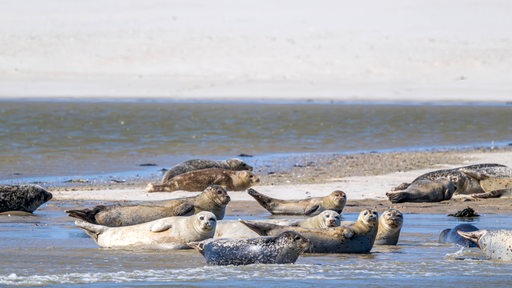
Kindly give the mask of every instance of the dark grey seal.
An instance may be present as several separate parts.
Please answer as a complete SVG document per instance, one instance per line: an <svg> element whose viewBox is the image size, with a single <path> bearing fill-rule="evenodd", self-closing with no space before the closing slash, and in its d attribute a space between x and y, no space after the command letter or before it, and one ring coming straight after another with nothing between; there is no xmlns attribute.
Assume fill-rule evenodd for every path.
<svg viewBox="0 0 512 288"><path fill-rule="evenodd" d="M456 168L433 171L419 176L410 183L402 183L386 194L392 203L411 202L438 202L451 199L454 194L470 195L475 198L485 198L507 196L512 194L512 169L504 165L491 163L485 163L460 167Z"/></svg>
<svg viewBox="0 0 512 288"><path fill-rule="evenodd" d="M298 233L291 231L286 231L276 236L266 236L244 239L230 239L226 238L212 239L205 240L201 242L193 242L188 245L198 251L205 257L207 264L214 265L236 265L261 264L286 264L295 263L299 256L310 247L310 242Z"/></svg>
<svg viewBox="0 0 512 288"><path fill-rule="evenodd" d="M21 211L31 213L35 211L39 207L43 204L52 199L53 195L40 186L36 185L2 185L0 188L0 212L15 211Z"/></svg>
<svg viewBox="0 0 512 288"><path fill-rule="evenodd" d="M237 171L246 170L252 171L254 168L243 161L237 158L232 158L232 159L220 161L200 159L194 159L182 162L174 166L165 173L162 180L162 183L166 183L172 178L178 175L186 173L191 171L212 168L218 168Z"/></svg>
<svg viewBox="0 0 512 288"><path fill-rule="evenodd" d="M477 247L476 244L463 237L458 234L458 231L467 232L471 232L479 230L478 228L473 225L469 224L459 224L453 228L444 230L440 233L439 238L439 243L453 243L459 245L463 247Z"/></svg>

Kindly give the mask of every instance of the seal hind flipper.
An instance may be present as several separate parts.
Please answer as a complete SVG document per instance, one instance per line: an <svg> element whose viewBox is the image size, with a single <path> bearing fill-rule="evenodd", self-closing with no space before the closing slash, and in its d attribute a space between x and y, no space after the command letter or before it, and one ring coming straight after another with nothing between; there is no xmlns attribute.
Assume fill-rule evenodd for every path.
<svg viewBox="0 0 512 288"><path fill-rule="evenodd" d="M66 213L68 213L68 216L89 222L89 223L98 224L95 217L101 211L106 209L107 207L103 205L99 205L92 208L81 209L71 210L65 210Z"/></svg>
<svg viewBox="0 0 512 288"><path fill-rule="evenodd" d="M406 194L402 192L397 191L395 192L390 192L386 193L386 195L391 202L392 203L400 203L405 201L406 199Z"/></svg>
<svg viewBox="0 0 512 288"><path fill-rule="evenodd" d="M191 242L187 243L187 247L188 246L192 248L197 251L203 255L204 255L205 252L204 247L204 242L200 241L202 242Z"/></svg>
<svg viewBox="0 0 512 288"><path fill-rule="evenodd" d="M477 231L471 232L457 231L458 234L462 237L479 246L478 242L481 237L487 233L487 231L485 230L479 230Z"/></svg>
<svg viewBox="0 0 512 288"><path fill-rule="evenodd" d="M315 205L309 208L309 209L305 211L305 215L309 216L313 215L317 215L318 214L317 211L320 207L320 205Z"/></svg>
<svg viewBox="0 0 512 288"><path fill-rule="evenodd" d="M76 225L82 229L92 238L97 242L98 240L98 235L102 233L108 229L108 227L100 225L93 224L85 221L83 220L77 220L76 219L75 224Z"/></svg>
<svg viewBox="0 0 512 288"><path fill-rule="evenodd" d="M270 231L274 229L283 227L284 226L268 223L257 222L253 221L239 220L240 222L258 234L262 236L270 236Z"/></svg>
<svg viewBox="0 0 512 288"><path fill-rule="evenodd" d="M279 200L265 195L258 192L252 188L249 188L247 192L250 195L264 208L270 212L273 213L272 211L274 207L274 202L278 202Z"/></svg>
<svg viewBox="0 0 512 288"><path fill-rule="evenodd" d="M504 189L494 190L489 192L483 193L479 193L471 194L471 197L474 198L484 199L491 198L498 198L504 196L512 196L512 188L506 188L508 189Z"/></svg>

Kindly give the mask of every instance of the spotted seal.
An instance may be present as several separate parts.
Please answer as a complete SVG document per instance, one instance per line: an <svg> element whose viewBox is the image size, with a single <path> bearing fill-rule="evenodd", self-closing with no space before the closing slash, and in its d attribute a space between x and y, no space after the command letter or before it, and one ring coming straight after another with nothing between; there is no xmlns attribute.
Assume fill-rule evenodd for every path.
<svg viewBox="0 0 512 288"><path fill-rule="evenodd" d="M375 245L396 245L398 242L401 230L403 223L403 214L397 209L391 208L384 211L379 218L378 223L378 231L376 236Z"/></svg>
<svg viewBox="0 0 512 288"><path fill-rule="evenodd" d="M378 214L376 210L372 209L365 209L359 213L358 220L354 223L347 226L334 227L321 229L312 229L299 227L278 225L267 223L260 223L253 221L247 221L241 220L241 222L260 235L274 236L289 230L297 232L311 241L311 248L305 252L316 253L369 253L374 244L378 228Z"/></svg>
<svg viewBox="0 0 512 288"><path fill-rule="evenodd" d="M146 249L189 249L188 242L201 241L213 237L216 224L216 216L212 213L207 211L203 211L191 216L180 216L168 217L140 224L120 227L109 227L101 225L93 224L80 220L76 220L75 224L86 232L99 246L107 248L123 248Z"/></svg>
<svg viewBox="0 0 512 288"><path fill-rule="evenodd" d="M198 159L193 159L182 162L174 166L165 173L162 179L162 183L166 183L172 178L178 175L191 171L204 169L211 168L218 168L236 171L246 170L251 171L253 170L253 167L249 165L242 160L237 158L233 158L231 159L218 161L214 160Z"/></svg>
<svg viewBox="0 0 512 288"><path fill-rule="evenodd" d="M512 261L512 230L479 230L471 232L456 231L459 235L477 245L481 250L485 256L492 260L504 261L508 262Z"/></svg>
<svg viewBox="0 0 512 288"><path fill-rule="evenodd" d="M343 191L337 190L332 192L328 195L323 197L314 197L298 200L285 200L273 198L260 193L251 188L248 190L248 194L252 196L260 205L272 214L279 215L301 215L312 216L317 215L323 211L328 210L332 210L340 214L342 211L346 203L346 195Z"/></svg>
<svg viewBox="0 0 512 288"><path fill-rule="evenodd" d="M146 189L149 192L156 192L160 191L171 192L179 190L190 191L201 191L211 185L218 185L222 186L229 191L242 191L259 182L259 177L250 171L236 171L217 168L207 168L209 169L196 170L177 175L164 183L160 184L149 183Z"/></svg>
<svg viewBox="0 0 512 288"><path fill-rule="evenodd" d="M440 233L439 238L439 243L453 243L463 247L477 247L476 244L463 237L458 234L458 231L467 232L471 232L479 230L476 226L469 224L463 223L465 224L460 224L452 228L445 229Z"/></svg>
<svg viewBox="0 0 512 288"><path fill-rule="evenodd" d="M266 264L288 264L295 263L298 258L303 252L309 248L310 243L307 239L296 232L290 231L285 231L276 236L266 236L244 239L231 239L227 238L217 239L210 239L199 242L188 244L203 255L208 265L231 265Z"/></svg>
<svg viewBox="0 0 512 288"><path fill-rule="evenodd" d="M437 202L450 199L454 194L461 195L470 195L476 198L498 197L512 194L512 169L504 165L491 163L485 163L460 167L456 168L433 171L419 176L410 183L402 183L386 194L392 203L409 202Z"/></svg>
<svg viewBox="0 0 512 288"><path fill-rule="evenodd" d="M43 204L52 199L52 194L40 186L36 185L0 185L0 212L20 211L30 213L34 212L38 208Z"/></svg>
<svg viewBox="0 0 512 288"><path fill-rule="evenodd" d="M119 204L107 206L101 205L91 208L65 211L71 217L77 218L92 223L112 227L124 226L138 224L166 217L177 216L187 216L204 211L209 211L215 214L216 218L220 220L224 218L226 206L230 201L230 197L222 186L212 185L196 196L182 198L159 201L148 201L140 204L130 205Z"/></svg>

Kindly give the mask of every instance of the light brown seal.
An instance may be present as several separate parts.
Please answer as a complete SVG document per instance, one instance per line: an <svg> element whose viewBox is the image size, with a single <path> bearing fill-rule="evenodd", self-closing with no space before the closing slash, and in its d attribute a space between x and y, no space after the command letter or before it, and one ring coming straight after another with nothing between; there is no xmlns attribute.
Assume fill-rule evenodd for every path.
<svg viewBox="0 0 512 288"><path fill-rule="evenodd" d="M400 234L403 223L403 214L397 209L391 208L384 211L379 218L378 225L378 230L375 242L375 245L396 245L399 239Z"/></svg>
<svg viewBox="0 0 512 288"><path fill-rule="evenodd" d="M476 244L481 250L485 256L492 260L505 261L509 262L512 261L512 230L477 230L479 231L469 232L457 231L458 234L468 240Z"/></svg>
<svg viewBox="0 0 512 288"><path fill-rule="evenodd" d="M276 236L267 236L245 239L210 239L195 243L189 243L189 245L198 251L205 257L207 264L214 265L231 265L266 264L286 264L295 263L298 258L310 245L309 241L298 233L291 231L286 231Z"/></svg>
<svg viewBox="0 0 512 288"><path fill-rule="evenodd" d="M235 171L217 168L209 168L207 169L197 170L178 175L161 184L157 184L149 183L147 187L147 192L155 192L160 191L171 192L179 190L190 191L203 191L207 186L214 185L218 185L222 186L229 191L241 191L246 189L259 182L259 177L250 171Z"/></svg>
<svg viewBox="0 0 512 288"><path fill-rule="evenodd" d="M312 216L317 215L323 211L328 210L332 210L340 214L342 211L346 203L346 195L343 191L337 190L324 197L314 197L298 200L285 200L273 198L260 193L251 188L252 189L248 189L248 194L252 196L260 205L271 213L277 215L301 215Z"/></svg>
<svg viewBox="0 0 512 288"><path fill-rule="evenodd" d="M253 221L240 221L260 235L274 236L285 231L293 231L297 232L306 238L311 241L311 248L305 252L316 253L369 253L373 246L376 237L378 226L378 214L376 210L370 209L365 209L360 213L356 223L343 227L344 226L319 229L313 229L290 226L285 226L267 223L260 223Z"/></svg>
<svg viewBox="0 0 512 288"><path fill-rule="evenodd" d="M211 168L218 168L236 171L246 170L251 171L253 170L253 167L249 165L240 159L236 158L231 158L233 159L219 161L213 160L197 159L193 159L182 162L174 166L165 173L162 180L162 184L168 181L172 178L176 176L187 172L204 169Z"/></svg>
<svg viewBox="0 0 512 288"><path fill-rule="evenodd" d="M216 218L214 214L210 212L204 211L191 216L182 216L168 217L140 224L121 227L109 227L101 225L92 224L81 220L76 220L75 224L84 230L99 246L109 248L161 249L185 249L190 248L186 243L197 241L201 241L213 237L216 224Z"/></svg>
<svg viewBox="0 0 512 288"><path fill-rule="evenodd" d="M0 185L0 213L4 212L17 211L29 213L33 212L43 204L52 199L52 194L40 186L36 185Z"/></svg>
<svg viewBox="0 0 512 288"><path fill-rule="evenodd" d="M112 227L124 226L138 224L166 217L177 216L186 216L205 211L213 212L218 220L224 218L226 206L230 202L230 198L223 186L213 185L208 187L201 193L195 196L161 201L149 201L134 205L126 205L120 204L107 206L101 205L91 208L65 211L72 217L87 221L91 223Z"/></svg>

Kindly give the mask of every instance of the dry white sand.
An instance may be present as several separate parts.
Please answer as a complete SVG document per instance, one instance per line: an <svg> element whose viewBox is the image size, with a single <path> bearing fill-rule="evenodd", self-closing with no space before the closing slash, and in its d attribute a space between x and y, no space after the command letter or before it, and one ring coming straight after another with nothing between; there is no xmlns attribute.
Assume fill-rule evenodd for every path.
<svg viewBox="0 0 512 288"><path fill-rule="evenodd" d="M290 0L277 1L197 0L184 1L162 0L4 0L0 12L0 97L133 97L137 98L162 97L177 99L295 99L443 101L512 101L512 2L503 0L449 1L400 0L324 1Z"/></svg>
<svg viewBox="0 0 512 288"><path fill-rule="evenodd" d="M464 162L459 165L448 165L440 164L436 167L432 169L415 170L406 172L397 172L389 174L373 176L347 177L331 182L319 184L280 185L254 186L255 190L275 198L286 199L300 199L310 197L315 197L324 196L335 190L341 190L347 193L347 199L351 200L372 199L388 199L385 195L392 187L404 182L409 182L421 174L434 170L452 168L460 166L482 163L498 163L512 167L512 152L487 152L485 153L475 153L465 156ZM94 200L117 201L150 201L192 196L199 192L192 192L178 191L171 193L165 192L147 193L142 189L114 189L112 190L82 191L52 191L55 200ZM230 191L229 194L233 201L254 201L254 199L245 192L236 192Z"/></svg>

